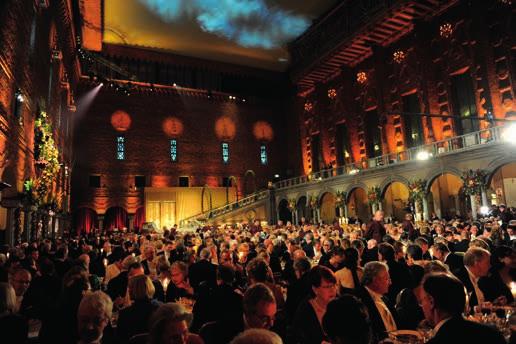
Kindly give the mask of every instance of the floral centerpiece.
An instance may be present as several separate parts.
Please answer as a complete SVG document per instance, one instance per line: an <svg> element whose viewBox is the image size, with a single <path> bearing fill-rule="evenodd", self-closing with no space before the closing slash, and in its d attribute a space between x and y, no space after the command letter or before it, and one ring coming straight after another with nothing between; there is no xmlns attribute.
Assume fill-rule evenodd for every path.
<svg viewBox="0 0 516 344"><path fill-rule="evenodd" d="M485 185L485 179L486 175L485 171L479 169L475 170L470 169L464 172L461 178L463 182L463 193L469 196L474 195L478 196L482 193L482 189Z"/></svg>
<svg viewBox="0 0 516 344"><path fill-rule="evenodd" d="M371 188L370 188L367 195L369 205L375 205L379 204L381 196L381 190L379 186L375 186Z"/></svg>
<svg viewBox="0 0 516 344"><path fill-rule="evenodd" d="M427 183L426 180L421 179L417 179L409 183L409 200L412 202L420 202L424 199L425 195L425 188Z"/></svg>

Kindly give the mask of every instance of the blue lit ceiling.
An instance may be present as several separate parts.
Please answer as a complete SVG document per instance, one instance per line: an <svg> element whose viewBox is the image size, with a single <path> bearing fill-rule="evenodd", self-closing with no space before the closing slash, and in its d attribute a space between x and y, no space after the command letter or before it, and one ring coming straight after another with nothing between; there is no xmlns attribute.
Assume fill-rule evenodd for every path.
<svg viewBox="0 0 516 344"><path fill-rule="evenodd" d="M336 4L339 0L154 0L104 0L104 42L162 49L179 54L276 70L286 69L288 58L286 44L300 35L311 25L312 21Z"/></svg>

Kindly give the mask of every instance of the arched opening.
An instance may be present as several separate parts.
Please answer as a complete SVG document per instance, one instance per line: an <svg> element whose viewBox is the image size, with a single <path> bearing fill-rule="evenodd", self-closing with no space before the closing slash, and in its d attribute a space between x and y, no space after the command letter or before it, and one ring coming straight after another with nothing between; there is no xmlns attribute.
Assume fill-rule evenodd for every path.
<svg viewBox="0 0 516 344"><path fill-rule="evenodd" d="M135 232L137 232L141 231L143 223L145 222L145 207L139 207L136 211L134 216L133 227Z"/></svg>
<svg viewBox="0 0 516 344"><path fill-rule="evenodd" d="M235 176L231 176L228 178L228 182L226 188L226 204L227 204L231 203L230 196L230 189L233 189L234 187L235 197L235 201L238 202L238 185L237 180Z"/></svg>
<svg viewBox="0 0 516 344"><path fill-rule="evenodd" d="M462 196L460 191L463 185L462 180L456 175L448 173L437 176L434 180L431 181L430 191L433 197L432 202L433 212L440 218L451 218L456 215L466 215L466 204L464 196Z"/></svg>
<svg viewBox="0 0 516 344"><path fill-rule="evenodd" d="M335 201L336 199L335 195L329 192L325 192L322 196L320 200L320 216L322 221L327 224L332 224L336 217Z"/></svg>
<svg viewBox="0 0 516 344"><path fill-rule="evenodd" d="M488 196L490 204L505 204L509 206L514 206L516 203L516 162L511 162L496 169L490 178L490 181L488 185Z"/></svg>
<svg viewBox="0 0 516 344"><path fill-rule="evenodd" d="M127 211L121 207L112 207L106 210L104 217L104 230L109 231L125 229L129 228L129 223Z"/></svg>
<svg viewBox="0 0 516 344"><path fill-rule="evenodd" d="M252 170L247 170L244 175L244 196L246 196L256 192L256 176L254 171Z"/></svg>
<svg viewBox="0 0 516 344"><path fill-rule="evenodd" d="M78 209L74 212L73 219L73 225L76 230L77 234L94 232L99 226L98 216L95 210L90 208L84 207Z"/></svg>
<svg viewBox="0 0 516 344"><path fill-rule="evenodd" d="M311 220L310 212L307 208L306 204L307 200L306 196L301 196L298 200L296 206L297 217L300 223L303 217L304 217L306 221L307 222Z"/></svg>
<svg viewBox="0 0 516 344"><path fill-rule="evenodd" d="M367 197L367 193L364 189L360 187L355 187L349 194L348 201L347 206L348 204L348 217L352 218L359 219L363 222L365 222L369 220L371 216L370 213L370 209Z"/></svg>
<svg viewBox="0 0 516 344"><path fill-rule="evenodd" d="M201 212L203 213L207 211L211 211L212 209L212 196L211 191L210 191L208 186L205 185L202 189L201 192Z"/></svg>
<svg viewBox="0 0 516 344"><path fill-rule="evenodd" d="M384 210L386 218L391 218L394 220L402 221L409 205L409 191L408 187L404 184L400 182L391 182L385 190L382 202L382 209Z"/></svg>
<svg viewBox="0 0 516 344"><path fill-rule="evenodd" d="M288 221L292 221L292 216L291 212L288 208L288 201L285 199L283 199L279 202L278 207L278 216L279 220L283 221L283 223L286 223Z"/></svg>

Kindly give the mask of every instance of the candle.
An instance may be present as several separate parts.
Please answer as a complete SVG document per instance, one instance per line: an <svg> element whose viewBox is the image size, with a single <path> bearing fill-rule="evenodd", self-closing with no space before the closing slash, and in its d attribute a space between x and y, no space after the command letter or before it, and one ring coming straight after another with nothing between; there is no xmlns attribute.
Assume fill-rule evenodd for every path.
<svg viewBox="0 0 516 344"><path fill-rule="evenodd" d="M162 283L163 285L164 290L166 291L168 287L169 282L168 278L165 278Z"/></svg>
<svg viewBox="0 0 516 344"><path fill-rule="evenodd" d="M516 282L511 282L510 284L511 292L513 296L513 298L515 298L516 300Z"/></svg>
<svg viewBox="0 0 516 344"><path fill-rule="evenodd" d="M105 257L103 260L103 264L106 268L108 264L108 261Z"/></svg>
<svg viewBox="0 0 516 344"><path fill-rule="evenodd" d="M6 255L6 256L8 260L10 256L10 252L7 252Z"/></svg>
<svg viewBox="0 0 516 344"><path fill-rule="evenodd" d="M100 250L101 254L103 254L104 249L102 247Z"/></svg>

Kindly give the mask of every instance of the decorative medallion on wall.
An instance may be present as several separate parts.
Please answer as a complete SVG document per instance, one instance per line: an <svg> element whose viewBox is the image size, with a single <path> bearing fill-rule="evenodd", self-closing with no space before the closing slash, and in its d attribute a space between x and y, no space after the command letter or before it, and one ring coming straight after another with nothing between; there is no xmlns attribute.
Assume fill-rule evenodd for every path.
<svg viewBox="0 0 516 344"><path fill-rule="evenodd" d="M111 116L111 124L116 131L123 132L127 131L130 128L132 120L129 114L122 110L116 110Z"/></svg>
<svg viewBox="0 0 516 344"><path fill-rule="evenodd" d="M162 129L165 134L170 137L179 137L183 133L184 127L182 122L179 118L175 117L168 117L163 121L162 125Z"/></svg>
<svg viewBox="0 0 516 344"><path fill-rule="evenodd" d="M269 142L272 141L274 136L274 132L270 124L264 121L259 121L254 124L253 129L253 134L258 141L265 141Z"/></svg>
<svg viewBox="0 0 516 344"><path fill-rule="evenodd" d="M228 116L222 116L216 121L215 126L215 132L220 141L228 141L234 139L234 138L236 134L236 126L234 121Z"/></svg>

